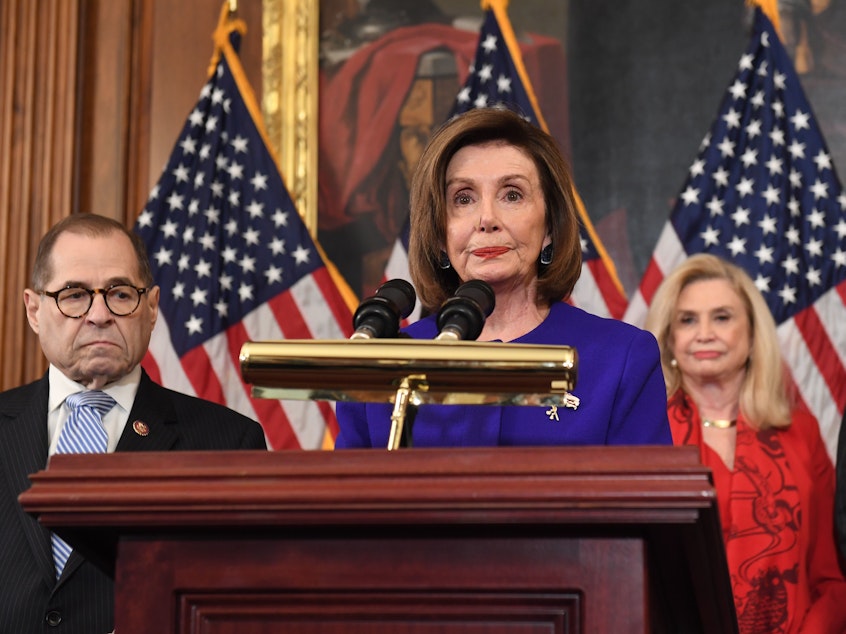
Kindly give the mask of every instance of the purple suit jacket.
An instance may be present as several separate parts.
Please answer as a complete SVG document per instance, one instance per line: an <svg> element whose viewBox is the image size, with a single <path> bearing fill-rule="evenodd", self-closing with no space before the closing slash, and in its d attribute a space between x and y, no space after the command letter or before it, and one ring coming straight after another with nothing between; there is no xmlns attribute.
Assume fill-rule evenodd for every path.
<svg viewBox="0 0 846 634"><path fill-rule="evenodd" d="M672 443L667 415L666 392L657 343L652 334L620 321L598 317L563 302L556 302L542 324L513 343L553 345L568 345L576 348L579 358L576 386L572 393L581 400L577 410L558 406L558 420L550 420L545 406L505 406L421 405L414 417L412 443L414 447L537 445L639 445ZM337 413L340 429L335 448L387 447L392 406L385 404L337 403ZM438 333L435 315L409 326L407 333L416 339L433 339Z"/></svg>

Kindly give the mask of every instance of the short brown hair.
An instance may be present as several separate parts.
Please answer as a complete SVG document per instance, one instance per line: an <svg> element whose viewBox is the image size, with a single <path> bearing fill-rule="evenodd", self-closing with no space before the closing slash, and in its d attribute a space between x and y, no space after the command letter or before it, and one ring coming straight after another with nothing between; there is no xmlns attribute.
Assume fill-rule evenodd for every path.
<svg viewBox="0 0 846 634"><path fill-rule="evenodd" d="M550 265L539 266L537 292L539 301L552 303L569 296L581 272L581 243L570 168L552 137L517 114L504 108L481 108L471 110L448 121L432 137L421 155L412 180L410 198L409 270L422 305L430 311L436 310L463 283L453 269L441 269L438 264L442 245L446 242L446 171L451 158L463 147L501 140L525 152L535 164L544 196L547 227L551 235L554 255Z"/></svg>
<svg viewBox="0 0 846 634"><path fill-rule="evenodd" d="M37 251L31 278L32 289L39 291L44 290L44 286L53 275L51 255L56 241L64 233L73 233L96 237L108 236L113 233L120 233L127 236L133 246L138 266L138 271L142 284L147 287L152 286L154 281L146 249L142 239L134 232L127 229L124 225L113 219L103 216L87 213L69 215L50 228L40 241Z"/></svg>
<svg viewBox="0 0 846 634"><path fill-rule="evenodd" d="M735 290L745 307L750 327L751 346L746 375L741 389L739 408L751 426L760 429L771 427L787 427L790 423L790 402L785 388L784 371L775 322L762 295L746 272L736 265L712 254L696 254L684 261L665 278L654 295L646 319L645 328L654 334L659 344L662 365L669 397L682 385L682 377L677 367L673 366L670 345L671 327L679 296L688 285L702 280L724 280Z"/></svg>

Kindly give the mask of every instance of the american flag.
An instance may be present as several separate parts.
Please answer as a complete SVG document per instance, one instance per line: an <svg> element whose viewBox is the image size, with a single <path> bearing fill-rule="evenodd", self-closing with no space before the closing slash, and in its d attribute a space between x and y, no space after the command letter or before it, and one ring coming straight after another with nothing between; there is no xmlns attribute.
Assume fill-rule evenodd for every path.
<svg viewBox="0 0 846 634"><path fill-rule="evenodd" d="M802 400L818 420L830 454L834 456L840 419L846 400L846 332L846 200L831 157L789 57L771 23L759 8L755 10L754 32L727 91L714 124L705 137L667 224L664 228L637 293L626 312L626 321L642 324L648 304L664 276L693 252L711 252L737 263L748 272L764 296L777 322L782 351Z"/></svg>
<svg viewBox="0 0 846 634"><path fill-rule="evenodd" d="M481 30L477 50L466 81L457 97L450 116L462 113L475 108L503 105L521 114L536 125L548 131L525 71L519 49L503 4L490 0ZM597 315L622 318L626 305L626 298L612 262L606 253L595 231L578 194L574 191L581 222L580 228L583 260L582 274L570 298L573 304ZM409 280L407 263L408 229L407 223L394 247L385 272L385 279L400 277Z"/></svg>
<svg viewBox="0 0 846 634"><path fill-rule="evenodd" d="M239 351L245 341L316 338L328 339L347 338L352 331L351 292L339 284L302 221L285 186L269 146L257 102L236 53L244 22L226 19L218 29L217 62L183 128L167 164L134 228L142 236L151 258L155 281L161 288L160 314L143 367L157 380L167 387L222 403L261 422L271 448L321 448L327 429L334 438L337 428L332 407L326 403L253 399L240 376Z"/></svg>

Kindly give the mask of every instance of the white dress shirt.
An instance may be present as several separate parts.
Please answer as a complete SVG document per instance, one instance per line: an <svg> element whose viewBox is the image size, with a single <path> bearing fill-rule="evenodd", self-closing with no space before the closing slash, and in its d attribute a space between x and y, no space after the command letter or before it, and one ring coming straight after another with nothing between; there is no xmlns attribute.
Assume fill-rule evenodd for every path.
<svg viewBox="0 0 846 634"><path fill-rule="evenodd" d="M103 424L108 436L107 452L114 452L128 419L140 383L141 369L139 365L117 382L108 384L102 391L108 394L116 401L116 405L103 417ZM48 371L49 388L48 411L48 457L54 454L62 429L70 414L70 409L65 402L69 395L88 389L84 386L70 379L51 364Z"/></svg>

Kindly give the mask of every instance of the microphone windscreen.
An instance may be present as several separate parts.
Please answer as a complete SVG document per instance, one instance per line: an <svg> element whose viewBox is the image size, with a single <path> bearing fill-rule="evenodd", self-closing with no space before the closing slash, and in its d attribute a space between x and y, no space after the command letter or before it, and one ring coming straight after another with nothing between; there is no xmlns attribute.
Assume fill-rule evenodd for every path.
<svg viewBox="0 0 846 634"><path fill-rule="evenodd" d="M384 297L396 306L401 318L405 318L409 316L414 308L416 301L416 293L411 283L401 278L385 281L376 291L376 295Z"/></svg>
<svg viewBox="0 0 846 634"><path fill-rule="evenodd" d="M351 339L387 338L396 337L399 331L400 321L411 313L415 305L416 295L412 285L403 279L394 279L384 283L379 287L374 295L362 301L353 316L353 324L354 332Z"/></svg>
<svg viewBox="0 0 846 634"><path fill-rule="evenodd" d="M486 320L495 307L495 295L492 288L485 282L481 280L472 280L459 286L454 295L446 300L438 313L437 320L439 331L438 339L452 339L475 340L480 335Z"/></svg>

